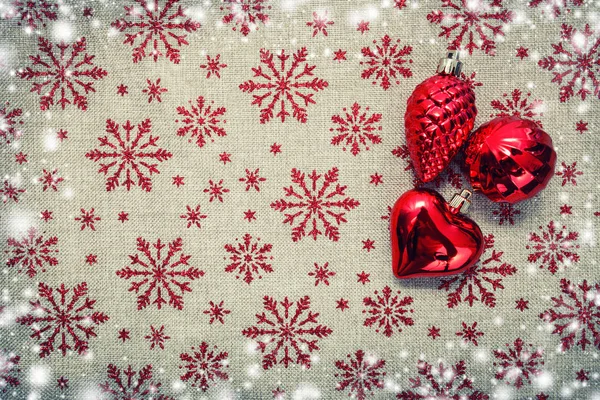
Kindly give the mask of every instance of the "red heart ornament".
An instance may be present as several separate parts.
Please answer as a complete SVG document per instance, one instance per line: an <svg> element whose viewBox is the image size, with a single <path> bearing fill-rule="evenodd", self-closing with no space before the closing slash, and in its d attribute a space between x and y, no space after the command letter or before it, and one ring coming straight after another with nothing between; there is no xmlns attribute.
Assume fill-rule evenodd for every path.
<svg viewBox="0 0 600 400"><path fill-rule="evenodd" d="M465 216L458 213L469 204L470 192L465 190L448 204L442 196L430 189L421 188L407 191L396 202L391 213L390 226L392 253L392 266L395 276L402 279L443 276L457 274L462 272L477 262L483 251L483 235L477 223Z"/></svg>

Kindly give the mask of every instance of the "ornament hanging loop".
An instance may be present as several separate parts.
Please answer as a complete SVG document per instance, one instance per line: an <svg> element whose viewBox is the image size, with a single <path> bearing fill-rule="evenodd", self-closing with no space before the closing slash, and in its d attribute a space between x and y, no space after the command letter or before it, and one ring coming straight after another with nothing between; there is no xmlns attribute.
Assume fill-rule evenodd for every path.
<svg viewBox="0 0 600 400"><path fill-rule="evenodd" d="M459 59L460 53L458 50L450 50L446 52L446 57L440 59L437 70L437 73L444 73L449 75L453 75L457 77L460 77L461 72L463 64Z"/></svg>
<svg viewBox="0 0 600 400"><path fill-rule="evenodd" d="M460 194L455 194L449 204L452 210L455 214L462 213L466 213L470 207L471 203L472 192L464 188Z"/></svg>

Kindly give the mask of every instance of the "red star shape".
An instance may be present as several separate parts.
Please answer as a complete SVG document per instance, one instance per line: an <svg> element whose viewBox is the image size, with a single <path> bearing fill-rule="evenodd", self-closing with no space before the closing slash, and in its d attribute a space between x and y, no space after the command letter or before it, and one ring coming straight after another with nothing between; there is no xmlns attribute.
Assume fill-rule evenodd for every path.
<svg viewBox="0 0 600 400"><path fill-rule="evenodd" d="M270 148L270 152L274 154L275 157L277 153L281 153L281 144L273 143Z"/></svg>
<svg viewBox="0 0 600 400"><path fill-rule="evenodd" d="M374 245L375 241L373 240L367 239L363 241L362 240L363 245L363 249L367 250L367 252L371 252L369 251L375 248Z"/></svg>
<svg viewBox="0 0 600 400"><path fill-rule="evenodd" d="M576 132L577 130L580 134L584 134L587 130L588 132L588 122L583 122L585 121L581 120L580 121L576 123Z"/></svg>
<svg viewBox="0 0 600 400"><path fill-rule="evenodd" d="M363 271L359 274L357 274L358 280L356 281L363 284L363 285L369 282L370 282L369 276L371 275Z"/></svg>
<svg viewBox="0 0 600 400"><path fill-rule="evenodd" d="M517 51L516 57L521 58L522 61L525 58L529 57L528 51L530 50L521 46L516 49Z"/></svg>
<svg viewBox="0 0 600 400"><path fill-rule="evenodd" d="M337 304L336 309L340 309L343 313L344 310L349 308L348 304L348 300L341 298L339 300L335 300Z"/></svg>
<svg viewBox="0 0 600 400"><path fill-rule="evenodd" d="M54 212L47 210L43 211L42 210L40 217L45 221L43 222L47 222L52 219L53 219L52 213Z"/></svg>
<svg viewBox="0 0 600 400"><path fill-rule="evenodd" d="M346 54L347 52L342 50L341 48L333 53L334 55L334 56L333 60L336 61L340 62L346 60Z"/></svg>
<svg viewBox="0 0 600 400"><path fill-rule="evenodd" d="M224 166L227 162L231 162L230 156L232 155L226 152L224 152L219 155L220 161L224 163Z"/></svg>
<svg viewBox="0 0 600 400"><path fill-rule="evenodd" d="M580 380L578 381L584 382L589 380L589 375L588 377L589 372L582 369L580 371L576 372L576 380Z"/></svg>
<svg viewBox="0 0 600 400"><path fill-rule="evenodd" d="M528 305L529 301L522 298L518 299L520 300L516 300L517 305L516 306L515 308L520 310L522 312L526 309L528 309Z"/></svg>
<svg viewBox="0 0 600 400"><path fill-rule="evenodd" d="M66 139L68 139L68 131L64 130L65 129L60 129L57 133L57 137L61 142Z"/></svg>
<svg viewBox="0 0 600 400"><path fill-rule="evenodd" d="M383 184L382 175L379 175L377 172L369 177L371 178L370 183L370 184L374 184L376 186L380 185L378 184Z"/></svg>
<svg viewBox="0 0 600 400"><path fill-rule="evenodd" d="M15 155L15 161L20 164L26 163L28 162L27 157L29 155L22 153L24 152L20 152L16 154Z"/></svg>
<svg viewBox="0 0 600 400"><path fill-rule="evenodd" d="M57 379L57 387L58 387L62 390L68 388L68 379L63 376L61 376L61 377Z"/></svg>
<svg viewBox="0 0 600 400"><path fill-rule="evenodd" d="M127 339L128 341L130 338L129 333L130 335L130 331L126 330L127 329L123 329L118 332L118 339L121 339L124 343Z"/></svg>
<svg viewBox="0 0 600 400"><path fill-rule="evenodd" d="M542 392L540 394L536 395L536 400L548 400L548 395L547 395Z"/></svg>
<svg viewBox="0 0 600 400"><path fill-rule="evenodd" d="M256 211L253 211L249 210L244 212L244 219L248 220L248 222L251 222L252 220L256 220L256 215L255 217Z"/></svg>
<svg viewBox="0 0 600 400"><path fill-rule="evenodd" d="M172 183L178 187L179 188L180 186L185 184L184 182L184 178L178 175L174 177L172 177L173 181Z"/></svg>
<svg viewBox="0 0 600 400"><path fill-rule="evenodd" d="M128 221L128 213L121 211L118 215L118 220L123 223L123 222Z"/></svg>
<svg viewBox="0 0 600 400"><path fill-rule="evenodd" d="M90 266L97 263L97 255L91 254L90 254L86 256L85 260L86 264L87 262Z"/></svg>
<svg viewBox="0 0 600 400"><path fill-rule="evenodd" d="M427 336L432 337L433 341L434 340L438 337L441 336L440 333L440 328L438 328L432 325L428 330L429 332Z"/></svg>
<svg viewBox="0 0 600 400"><path fill-rule="evenodd" d="M371 22L367 22L363 20L358 23L357 31L360 31L362 35L363 34L367 31L369 31L369 23Z"/></svg>
<svg viewBox="0 0 600 400"><path fill-rule="evenodd" d="M85 7L83 11L83 16L86 17L92 17L93 15L93 9L90 7Z"/></svg>
<svg viewBox="0 0 600 400"><path fill-rule="evenodd" d="M566 215L571 215L572 213L572 206L570 206L566 204L564 204L564 205L560 207L560 214L563 215L568 214Z"/></svg>
<svg viewBox="0 0 600 400"><path fill-rule="evenodd" d="M126 94L128 94L127 88L128 88L126 85L122 84L118 86L117 93L123 96Z"/></svg>

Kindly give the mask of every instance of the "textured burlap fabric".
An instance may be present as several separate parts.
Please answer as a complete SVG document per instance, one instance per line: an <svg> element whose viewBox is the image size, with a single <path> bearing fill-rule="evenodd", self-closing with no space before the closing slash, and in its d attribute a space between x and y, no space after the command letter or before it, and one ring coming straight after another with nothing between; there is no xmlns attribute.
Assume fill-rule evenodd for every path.
<svg viewBox="0 0 600 400"><path fill-rule="evenodd" d="M600 42L597 5L592 1L540 2L280 1L176 2L159 0L157 4L128 2L34 2L35 16L13 0L0 3L0 141L2 152L0 222L3 254L0 397L21 399L172 398L306 399L379 398L599 398L600 278L597 261ZM498 115L513 114L538 121L552 137L558 159L554 178L536 198L511 206L496 204L476 192L469 214L486 236L486 251L471 272L444 278L398 280L392 275L388 214L398 196L417 185L406 149L403 118L407 100L416 85L434 73L438 60L453 43L461 47L465 77L473 81L478 111L476 127ZM426 184L447 198L469 185L458 158L434 183Z"/></svg>

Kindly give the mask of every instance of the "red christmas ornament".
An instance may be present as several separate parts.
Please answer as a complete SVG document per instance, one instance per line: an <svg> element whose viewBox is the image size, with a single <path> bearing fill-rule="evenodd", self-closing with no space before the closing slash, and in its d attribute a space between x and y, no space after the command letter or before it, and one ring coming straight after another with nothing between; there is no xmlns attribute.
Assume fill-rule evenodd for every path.
<svg viewBox="0 0 600 400"><path fill-rule="evenodd" d="M471 192L465 190L455 196L449 204L436 192L430 189L421 188L407 191L397 200L391 213L390 224L392 252L392 266L395 276L401 279L444 276L460 273L477 262L483 251L483 235L476 222L458 213L466 211L470 203Z"/></svg>
<svg viewBox="0 0 600 400"><path fill-rule="evenodd" d="M556 161L556 154L553 147L551 137L545 132L533 121L512 116L496 118L479 127L474 133L466 150L466 162L470 169L469 173L472 187L476 190L480 191L493 201L515 203L532 197L546 187L554 172Z"/></svg>
<svg viewBox="0 0 600 400"><path fill-rule="evenodd" d="M475 95L470 84L459 78L462 64L459 60L459 51L453 50L447 52L447 58L441 59L437 70L437 74L425 80L417 86L408 100L405 116L405 131L407 144L417 177L424 182L432 181L441 171L445 169L452 159L459 151L473 128L477 111L475 104Z"/></svg>

